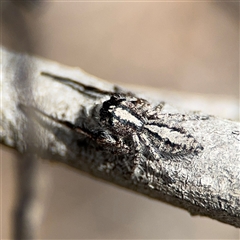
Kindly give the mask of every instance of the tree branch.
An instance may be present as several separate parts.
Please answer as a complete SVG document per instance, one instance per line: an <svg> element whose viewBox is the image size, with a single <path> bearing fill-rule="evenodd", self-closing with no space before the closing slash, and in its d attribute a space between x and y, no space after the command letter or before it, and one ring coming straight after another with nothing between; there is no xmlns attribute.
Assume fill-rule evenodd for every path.
<svg viewBox="0 0 240 240"><path fill-rule="evenodd" d="M134 164L130 155L115 155L101 147L97 142L80 133L73 131L67 126L53 119L58 119L64 122L75 124L83 112L87 112L97 104L107 100L106 96L94 98L88 94L89 89L84 89L77 91L72 88L41 73L46 72L59 76L72 79L82 84L107 91L116 91L116 86L89 75L77 68L71 68L46 60L17 53L12 53L2 47L1 88L2 96L0 130L0 139L1 143L22 153L26 152L28 144L24 133L28 125L28 120L23 108L19 108L19 104L25 106L29 104L25 97L18 94L18 90L14 84L14 70L13 66L18 59L25 59L30 64L29 68L31 72L32 82L31 105L41 110L34 113L35 130L38 137L34 144L34 148L40 157L60 162L100 178L185 209L194 215L200 215L209 217L240 228L240 123L194 112L185 113L187 120L181 123L202 145L204 149L200 154L193 154L189 157L185 157L156 159L148 163L143 171L147 173L145 181L133 179L133 170L126 168L126 163ZM163 100L161 94L153 96L143 95L154 107ZM178 113L182 111L165 103L161 111L167 114ZM30 88L26 87L25 92L26 97ZM156 172L149 172L150 165Z"/></svg>

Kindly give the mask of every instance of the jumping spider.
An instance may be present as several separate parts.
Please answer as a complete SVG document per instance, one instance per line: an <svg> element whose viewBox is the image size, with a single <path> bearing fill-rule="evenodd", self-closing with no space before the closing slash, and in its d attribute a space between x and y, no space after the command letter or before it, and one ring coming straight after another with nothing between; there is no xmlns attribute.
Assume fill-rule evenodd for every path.
<svg viewBox="0 0 240 240"><path fill-rule="evenodd" d="M120 93L104 91L94 87L85 85L75 81L43 72L42 75L48 76L65 84L83 93L96 97L95 95L109 96L108 100L102 102L94 105L89 113L82 116L73 124L69 122L52 118L54 120L66 126L74 131L84 135L94 141L99 145L112 152L122 155L124 154L132 156L134 169L132 171L135 176L141 176L142 169L141 166L146 160L157 161L160 159L168 157L172 158L186 155L197 154L203 149L202 145L190 134L182 128L178 122L183 121L185 115L179 114L167 114L161 112L163 103L156 107L152 107L149 102L130 93Z"/></svg>

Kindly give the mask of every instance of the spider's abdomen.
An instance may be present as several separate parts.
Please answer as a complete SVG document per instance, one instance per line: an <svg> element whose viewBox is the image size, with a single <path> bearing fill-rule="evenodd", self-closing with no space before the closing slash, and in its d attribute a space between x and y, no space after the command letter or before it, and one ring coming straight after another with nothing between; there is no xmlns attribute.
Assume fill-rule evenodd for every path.
<svg viewBox="0 0 240 240"><path fill-rule="evenodd" d="M200 150L202 150L202 146L196 141L194 137L189 134L186 133L183 129L179 128L171 128L164 124L155 122L156 123L152 123L144 125L144 131L147 135L152 144L158 151L163 152L170 154L170 153L175 154L187 154L193 152L197 152Z"/></svg>

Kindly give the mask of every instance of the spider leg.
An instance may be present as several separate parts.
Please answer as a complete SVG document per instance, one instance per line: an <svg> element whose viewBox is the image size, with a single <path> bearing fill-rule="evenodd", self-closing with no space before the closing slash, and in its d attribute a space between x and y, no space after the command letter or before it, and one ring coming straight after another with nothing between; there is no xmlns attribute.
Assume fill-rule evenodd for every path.
<svg viewBox="0 0 240 240"><path fill-rule="evenodd" d="M134 158L133 163L134 161L134 166L132 174L132 179L137 182L142 180L145 179L146 179L145 172L143 169L142 164L145 163L146 159L143 153L144 148L143 148L141 140L137 133L134 133L132 137L133 139L134 146L133 147L135 151L134 154Z"/></svg>
<svg viewBox="0 0 240 240"><path fill-rule="evenodd" d="M156 177L162 179L165 184L171 184L173 181L173 179L169 177L167 171L162 168L163 164L162 163L162 153L156 149L152 143L147 136L147 135L142 134L140 140L140 141L144 142L144 147L146 152L145 156L141 156L140 159L141 164L136 168L135 169L135 174L137 181L143 181L148 184L149 187L154 188L154 184L153 186L154 181L156 181ZM142 165L144 164L144 170L142 166Z"/></svg>
<svg viewBox="0 0 240 240"><path fill-rule="evenodd" d="M145 148L147 151L148 153L149 151L149 155L153 157L153 159L159 159L159 154L153 146L154 145L150 142L148 137L146 136L148 135L142 134L141 137L141 141L144 142Z"/></svg>
<svg viewBox="0 0 240 240"><path fill-rule="evenodd" d="M156 106L152 108L148 106L146 106L147 111L145 112L147 113L145 113L148 119L148 121L156 119L159 119L159 117L161 114L162 108L164 107L165 103L166 102L162 102Z"/></svg>
<svg viewBox="0 0 240 240"><path fill-rule="evenodd" d="M155 106L154 110L160 112L161 112L162 109L166 103L164 101L160 102L157 106Z"/></svg>

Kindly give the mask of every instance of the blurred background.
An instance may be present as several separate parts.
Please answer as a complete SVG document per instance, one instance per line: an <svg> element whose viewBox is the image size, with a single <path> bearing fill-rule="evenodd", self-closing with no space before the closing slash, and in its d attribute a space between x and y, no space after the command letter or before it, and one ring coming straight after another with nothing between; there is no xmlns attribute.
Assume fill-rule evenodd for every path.
<svg viewBox="0 0 240 240"><path fill-rule="evenodd" d="M150 87L165 88L190 92L226 95L239 98L239 3L229 2L177 2L64 2L50 1L52 2L40 2L25 13L24 22L32 44L30 51L35 54L71 66L76 66L95 76L112 82L142 85ZM239 230L232 227L207 218L191 216L185 211L151 199L87 176L65 166L42 161L40 168L43 173L47 173L49 177L49 189L41 233L41 239L87 239L91 238L112 239L221 239L239 239ZM13 152L4 147L2 151L2 199L3 239L9 239L11 235L11 210L13 206L14 192L15 156ZM9 28L10 24L3 24L2 31L2 42L4 46L19 51L24 51L24 35L20 38L14 37L14 32Z"/></svg>

